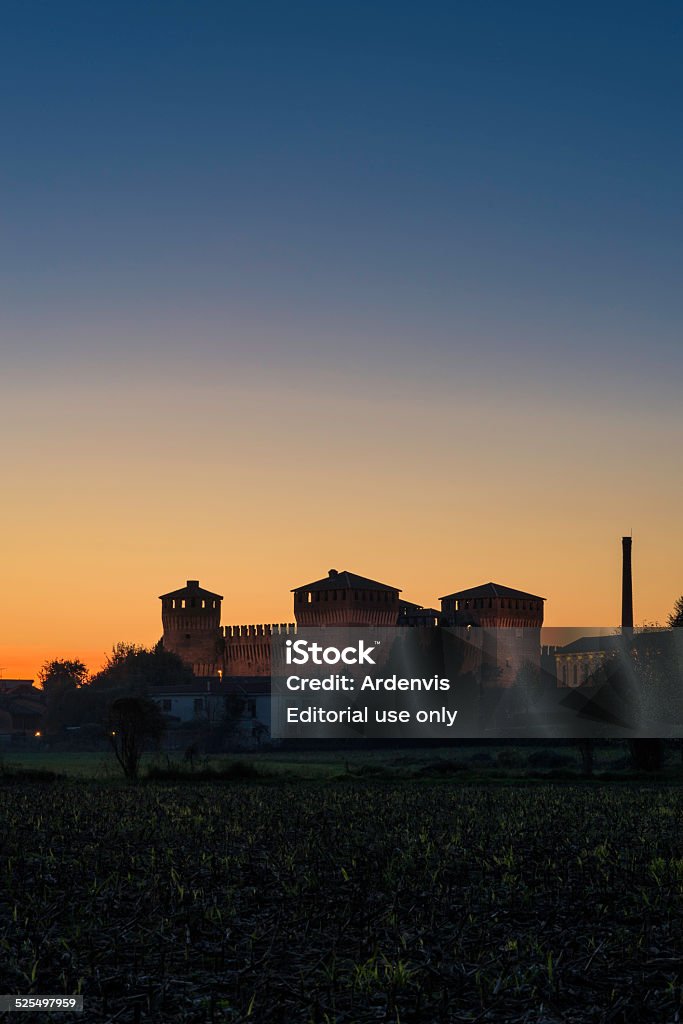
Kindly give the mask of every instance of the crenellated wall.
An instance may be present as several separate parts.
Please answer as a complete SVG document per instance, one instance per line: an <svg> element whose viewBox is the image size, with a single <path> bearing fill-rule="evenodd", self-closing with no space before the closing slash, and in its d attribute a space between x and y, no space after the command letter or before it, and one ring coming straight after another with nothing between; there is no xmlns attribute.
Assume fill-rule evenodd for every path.
<svg viewBox="0 0 683 1024"><path fill-rule="evenodd" d="M274 623L276 624L238 625L221 627L224 645L223 672L224 676L269 676L271 671L271 636L294 634L296 630L296 623Z"/></svg>

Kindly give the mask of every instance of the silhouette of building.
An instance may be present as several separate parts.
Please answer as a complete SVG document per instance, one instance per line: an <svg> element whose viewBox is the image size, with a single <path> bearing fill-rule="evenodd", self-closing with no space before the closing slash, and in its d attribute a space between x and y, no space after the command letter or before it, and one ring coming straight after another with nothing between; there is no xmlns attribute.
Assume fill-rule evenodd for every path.
<svg viewBox="0 0 683 1024"><path fill-rule="evenodd" d="M163 641L165 648L178 654L184 662L191 666L196 676L216 676L223 667L220 623L222 595L200 588L198 580L188 580L186 586L161 596L162 606Z"/></svg>
<svg viewBox="0 0 683 1024"><path fill-rule="evenodd" d="M347 571L339 572L335 569L330 569L327 576L319 580L294 589L294 612L297 625L310 627L331 626L341 627L356 626L374 627L396 625L399 617L400 607L400 589Z"/></svg>
<svg viewBox="0 0 683 1024"><path fill-rule="evenodd" d="M479 586L449 594L441 598L441 625L481 630L479 638L490 670L488 684L500 687L511 687L525 665L540 670L541 644L541 628L543 623L545 598L489 581Z"/></svg>
<svg viewBox="0 0 683 1024"><path fill-rule="evenodd" d="M220 626L222 595L200 587L198 580L188 580L186 586L161 596L164 647L178 654L192 669L195 676L238 681L269 678L271 670L271 637L275 634L294 634L297 628L326 627L454 626L465 628L480 627L489 657L498 665L496 685L510 687L525 660L537 665L540 660L540 631L543 620L543 598L498 584L489 583L441 597L441 610L402 600L400 588L350 572L331 569L325 577L292 589L295 623Z"/></svg>
<svg viewBox="0 0 683 1024"><path fill-rule="evenodd" d="M24 680L2 679L0 683L0 745L5 744L16 738L34 737L40 733L46 710L46 700L44 691L33 686L33 680Z"/></svg>

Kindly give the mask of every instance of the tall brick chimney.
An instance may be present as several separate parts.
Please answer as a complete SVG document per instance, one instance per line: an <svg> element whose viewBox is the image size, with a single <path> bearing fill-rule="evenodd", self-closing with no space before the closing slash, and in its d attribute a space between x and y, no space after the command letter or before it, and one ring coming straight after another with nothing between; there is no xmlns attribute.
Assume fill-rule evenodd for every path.
<svg viewBox="0 0 683 1024"><path fill-rule="evenodd" d="M622 635L633 635L633 599L632 576L632 537L626 535L622 540L623 565L622 570L622 608L621 619Z"/></svg>

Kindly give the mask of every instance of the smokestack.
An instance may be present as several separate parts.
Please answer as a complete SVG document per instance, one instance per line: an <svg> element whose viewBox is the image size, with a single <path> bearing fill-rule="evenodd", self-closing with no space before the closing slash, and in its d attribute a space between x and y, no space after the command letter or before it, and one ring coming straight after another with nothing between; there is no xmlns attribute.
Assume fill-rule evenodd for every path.
<svg viewBox="0 0 683 1024"><path fill-rule="evenodd" d="M633 599L632 576L632 537L626 535L622 540L623 565L622 574L622 608L621 619L622 635L633 635Z"/></svg>

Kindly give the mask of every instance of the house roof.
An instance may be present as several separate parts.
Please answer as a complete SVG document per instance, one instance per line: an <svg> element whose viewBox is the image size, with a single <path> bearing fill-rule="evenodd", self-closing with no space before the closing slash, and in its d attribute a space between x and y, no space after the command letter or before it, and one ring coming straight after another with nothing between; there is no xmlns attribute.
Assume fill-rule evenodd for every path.
<svg viewBox="0 0 683 1024"><path fill-rule="evenodd" d="M33 686L33 680L0 679L0 693L12 694L13 693L24 693L33 695L38 694L43 695L43 690Z"/></svg>
<svg viewBox="0 0 683 1024"><path fill-rule="evenodd" d="M245 679L231 681L232 685L230 691L238 696L271 696L271 682L270 677L254 677Z"/></svg>
<svg viewBox="0 0 683 1024"><path fill-rule="evenodd" d="M579 638L564 646L557 649L555 653L559 655L563 654L582 653L605 652L617 650L623 645L623 638L619 635L612 635L608 636L588 636Z"/></svg>
<svg viewBox="0 0 683 1024"><path fill-rule="evenodd" d="M311 583L295 588L290 592L295 593L302 591L318 591L347 589L354 590L378 590L383 591L390 590L400 594L400 589L347 571L339 571L330 569L327 577Z"/></svg>
<svg viewBox="0 0 683 1024"><path fill-rule="evenodd" d="M223 601L223 596L219 594L210 591L199 586L199 581L193 580L188 580L185 587L160 595L159 599L170 598L181 598L191 596L195 596L215 598Z"/></svg>
<svg viewBox="0 0 683 1024"><path fill-rule="evenodd" d="M224 695L228 693L225 683L221 681L219 677L206 677L197 677L192 681L180 683L158 684L149 687L149 697L174 696L197 696L209 694L218 695Z"/></svg>
<svg viewBox="0 0 683 1024"><path fill-rule="evenodd" d="M446 595L439 599L442 600L457 598L480 598L484 597L499 598L517 598L538 600L545 601L545 598L519 590L491 582L490 582L468 589Z"/></svg>
<svg viewBox="0 0 683 1024"><path fill-rule="evenodd" d="M154 686L149 688L149 696L154 699L177 697L198 697L203 696L224 697L247 694L270 693L270 677L224 677L198 677L193 682Z"/></svg>
<svg viewBox="0 0 683 1024"><path fill-rule="evenodd" d="M402 615L421 613L425 615L430 615L439 616L442 614L440 610L430 607L426 607L419 604L403 600L401 600L399 610Z"/></svg>

